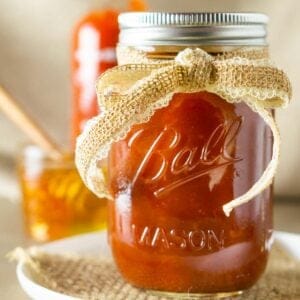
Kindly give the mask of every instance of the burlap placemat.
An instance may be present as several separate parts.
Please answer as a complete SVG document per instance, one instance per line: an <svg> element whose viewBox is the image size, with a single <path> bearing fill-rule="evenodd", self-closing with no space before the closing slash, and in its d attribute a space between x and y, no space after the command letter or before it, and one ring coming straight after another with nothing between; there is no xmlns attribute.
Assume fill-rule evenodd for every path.
<svg viewBox="0 0 300 300"><path fill-rule="evenodd" d="M26 269L35 281L47 288L80 299L118 300L119 299L139 300L188 299L198 299L184 296L176 297L169 297L158 295L152 292L138 289L125 282L121 277L112 261L105 258L101 258L83 257L71 255L57 255L49 254L36 250L28 250L26 251L18 249L14 254L15 258L24 262ZM294 260L279 247L276 243L272 250L267 270L261 280L251 289L233 299L266 300L270 299L273 300L295 300L300 299L300 263ZM205 297L205 299L215 299L212 297Z"/></svg>

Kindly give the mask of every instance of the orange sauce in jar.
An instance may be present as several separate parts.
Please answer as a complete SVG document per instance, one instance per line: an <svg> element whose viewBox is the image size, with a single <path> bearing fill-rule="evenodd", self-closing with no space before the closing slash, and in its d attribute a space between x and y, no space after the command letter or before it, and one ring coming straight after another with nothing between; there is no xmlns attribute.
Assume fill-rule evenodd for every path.
<svg viewBox="0 0 300 300"><path fill-rule="evenodd" d="M231 292L243 290L252 286L264 271L270 247L272 228L272 188L268 188L253 200L233 210L229 217L225 216L221 206L247 191L260 176L271 158L272 144L272 134L264 121L245 104L230 104L216 95L206 92L199 92L190 94L175 94L169 106L156 111L148 122L134 126L124 140L114 143L111 149L108 161L109 186L115 201L109 201L109 239L115 261L123 277L132 284L143 288L173 292L206 293Z"/></svg>

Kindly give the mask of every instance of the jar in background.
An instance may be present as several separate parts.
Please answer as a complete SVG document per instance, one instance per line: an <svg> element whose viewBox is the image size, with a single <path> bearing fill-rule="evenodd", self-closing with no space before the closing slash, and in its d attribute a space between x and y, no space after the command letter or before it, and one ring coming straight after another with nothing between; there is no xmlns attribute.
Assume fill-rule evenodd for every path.
<svg viewBox="0 0 300 300"><path fill-rule="evenodd" d="M246 192L257 181L270 161L272 153L272 133L264 120L244 103L232 104L209 92L198 92L189 94L179 93L174 95L169 105L156 111L147 123L134 125L124 139L113 144L108 159L108 184L114 200L109 202L109 239L115 261L123 277L134 286L163 292L197 294L212 294L219 297L236 295L254 285L265 270L271 244L272 230L272 187L268 188L248 203L234 209L228 218L221 209L224 204ZM120 54L123 47L144 51L152 63L159 59L173 59L179 51L188 48L201 48L213 55L222 54L232 50L250 47L265 47L267 17L260 14L204 13L150 13L146 14L123 14L120 18ZM119 64L139 61L136 56L126 57L126 51Z"/></svg>
<svg viewBox="0 0 300 300"><path fill-rule="evenodd" d="M61 238L76 234L98 230L106 228L107 207L107 203L106 199L99 199L88 190L83 183L74 165L73 159L73 155L66 155L62 160L53 160L46 156L41 149L36 146L27 146L24 150L20 160L18 169L22 195L22 201L25 229L29 236L35 240L42 242Z"/></svg>
<svg viewBox="0 0 300 300"><path fill-rule="evenodd" d="M99 113L96 94L94 85L98 76L108 69L117 65L115 49L118 39L119 28L117 20L119 12L112 9L93 11L82 18L76 26L73 33L71 58L72 60L72 95L73 99L72 104L72 132L71 139L72 145L75 145L76 138L81 132L87 120L95 116Z"/></svg>
<svg viewBox="0 0 300 300"><path fill-rule="evenodd" d="M117 19L120 12L118 10L106 8L107 9L96 10L92 11L83 17L75 26L72 38L71 60L72 72L72 113L71 122L72 122L71 143L74 147L77 136L81 133L87 120L97 115L99 111L95 89L95 82L98 76L105 72L108 69L117 65L115 50L118 40L119 28ZM127 4L129 11L143 11L148 8L144 0L129 0Z"/></svg>

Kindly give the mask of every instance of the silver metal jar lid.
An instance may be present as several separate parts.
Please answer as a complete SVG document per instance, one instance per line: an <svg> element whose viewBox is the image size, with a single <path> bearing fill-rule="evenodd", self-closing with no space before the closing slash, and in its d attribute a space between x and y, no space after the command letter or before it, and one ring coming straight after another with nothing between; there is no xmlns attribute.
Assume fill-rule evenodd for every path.
<svg viewBox="0 0 300 300"><path fill-rule="evenodd" d="M121 45L143 46L152 45L251 45L253 46L266 45L267 28L268 18L266 15L259 13L226 13L222 12L218 13L178 13L156 12L149 12L145 13L122 13L119 17L120 32L119 41Z"/></svg>

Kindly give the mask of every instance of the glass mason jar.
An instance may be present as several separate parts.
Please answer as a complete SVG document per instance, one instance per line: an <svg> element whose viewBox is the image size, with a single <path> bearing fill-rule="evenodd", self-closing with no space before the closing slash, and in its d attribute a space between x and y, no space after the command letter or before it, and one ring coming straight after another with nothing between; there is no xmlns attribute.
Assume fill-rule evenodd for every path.
<svg viewBox="0 0 300 300"><path fill-rule="evenodd" d="M251 201L234 209L228 218L221 209L224 204L246 192L260 177L270 160L272 153L272 133L264 120L244 103L232 104L209 92L176 93L168 106L157 110L147 123L135 125L124 139L113 144L108 159L108 184L114 200L109 202L109 239L115 261L123 277L134 286L163 292L197 294L212 294L228 296L238 294L254 285L265 269L271 244L272 230L272 186L266 189ZM130 46L137 50L143 50L152 63L157 59L171 59L184 48L201 48L213 55L221 54L238 48L255 47L265 47L267 17L260 14L206 13L158 13L132 14L121 14L120 21L121 29L119 49ZM122 55L120 64L135 62Z"/></svg>

